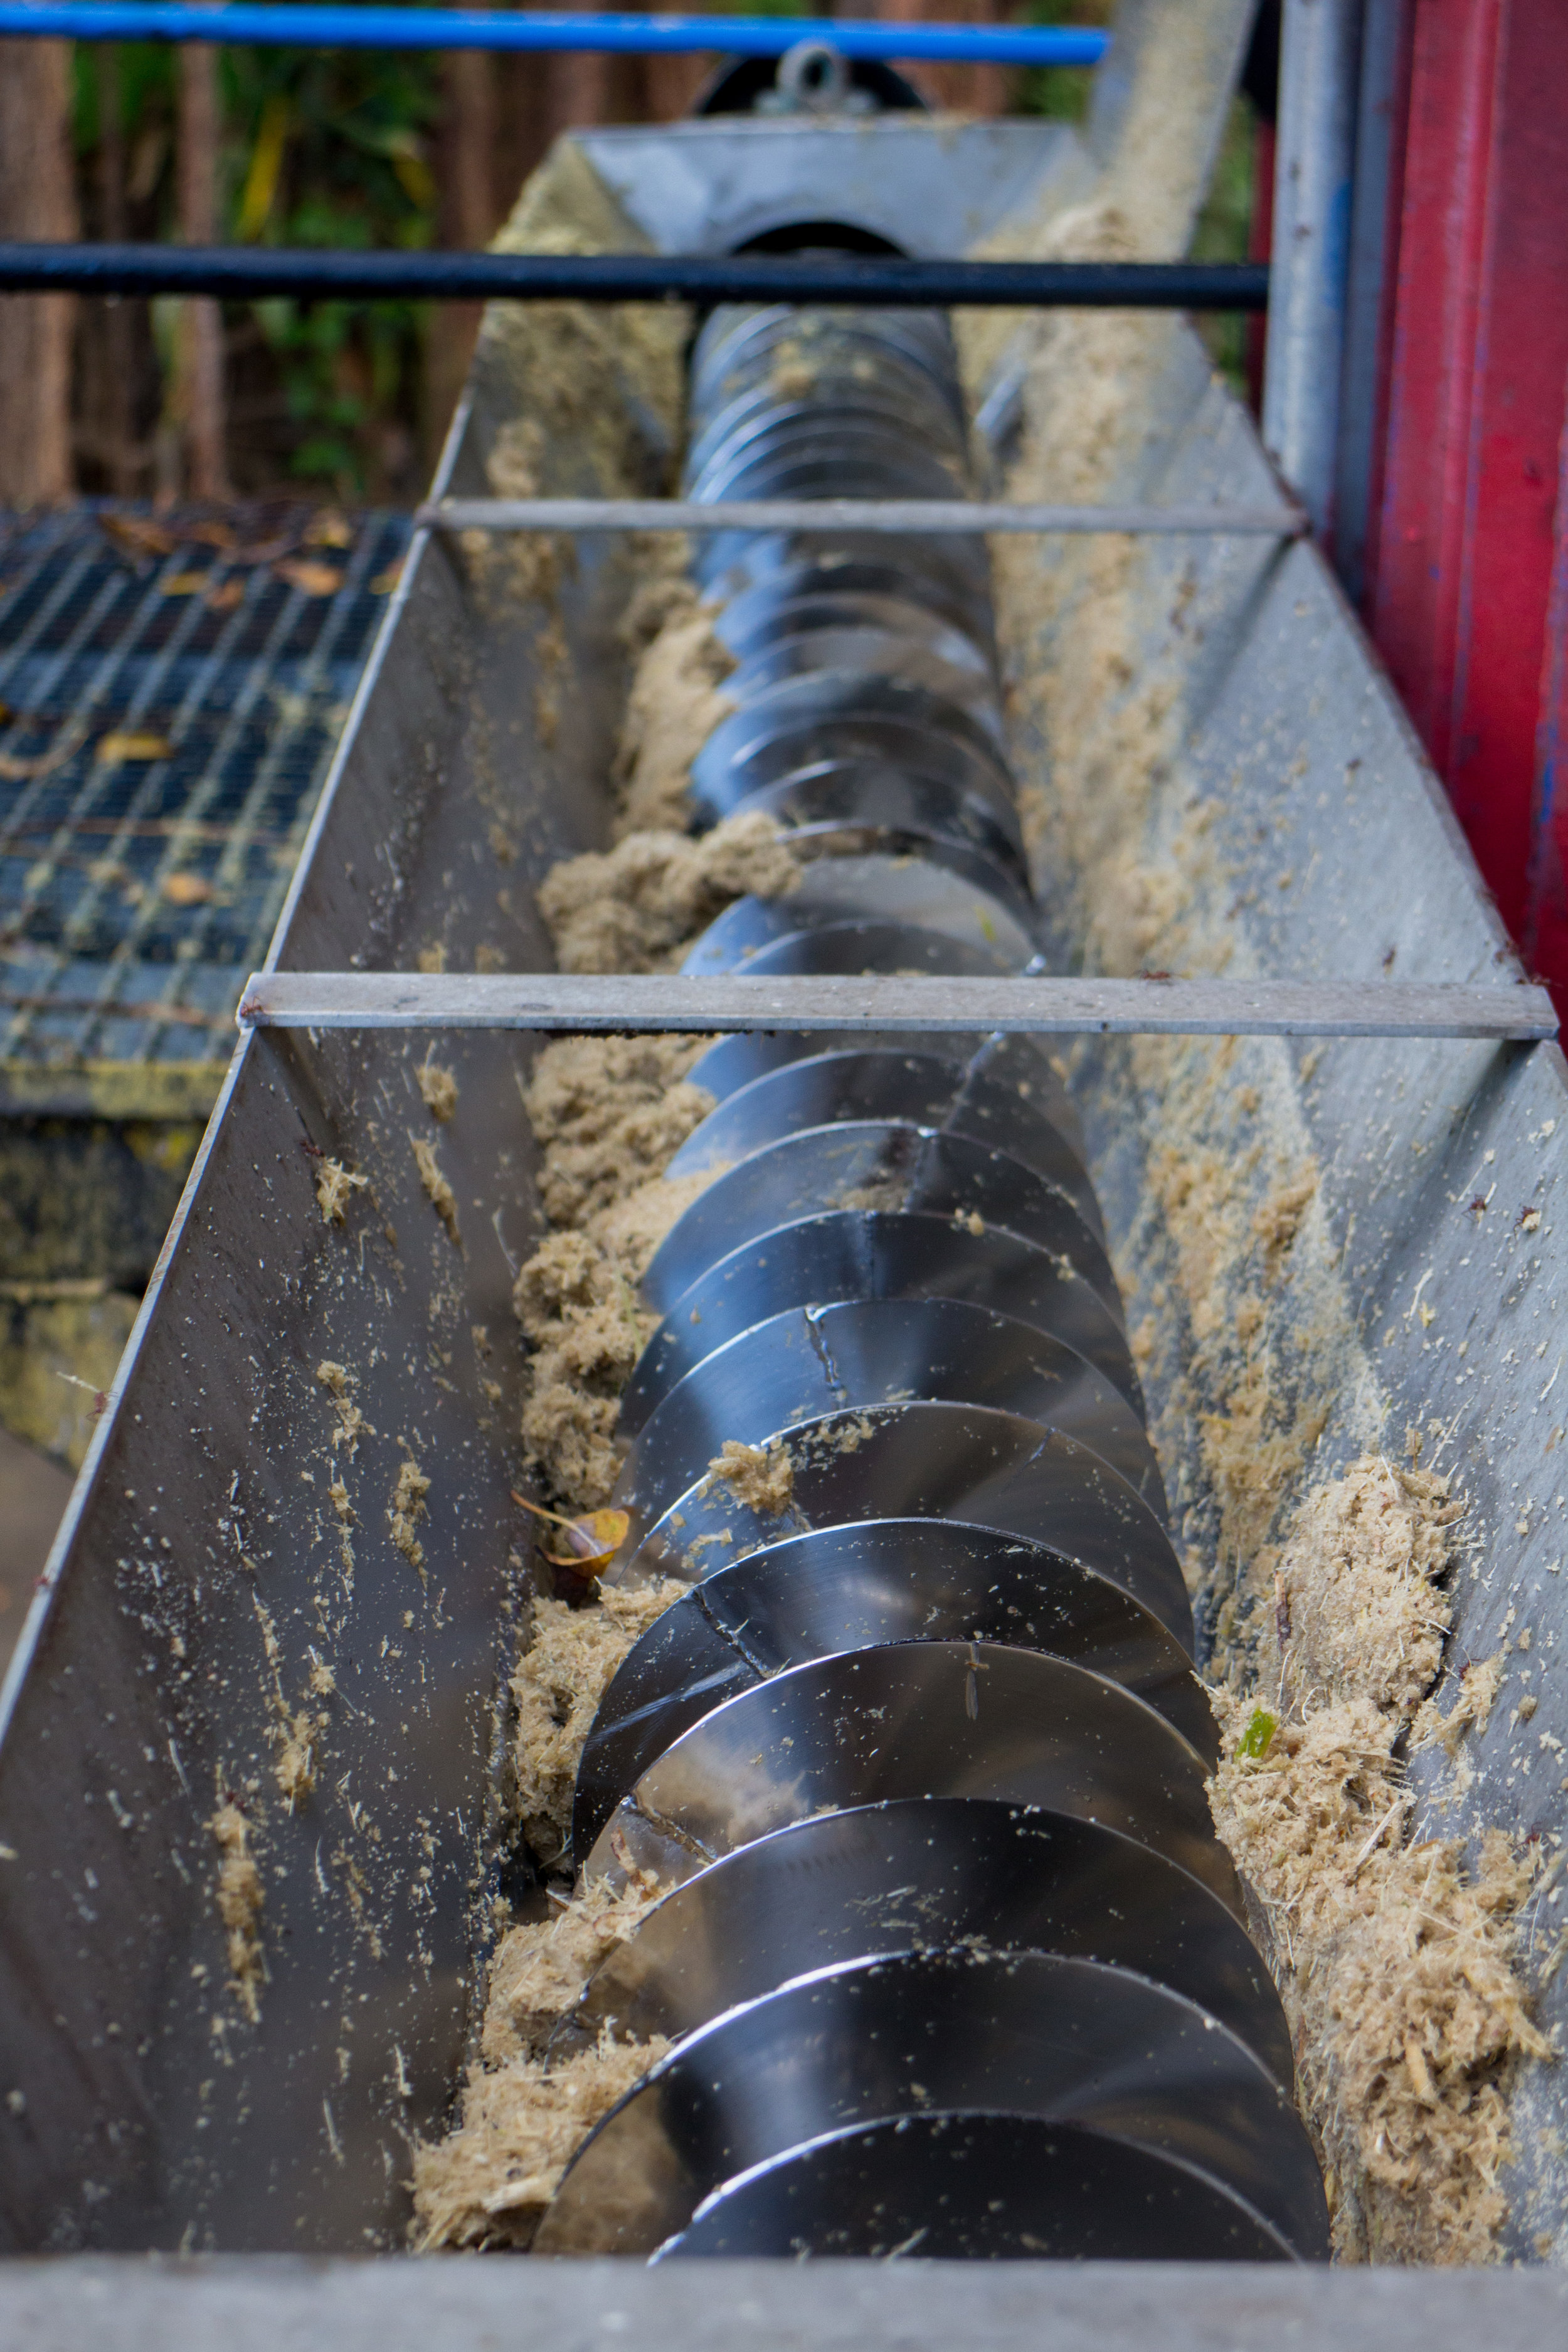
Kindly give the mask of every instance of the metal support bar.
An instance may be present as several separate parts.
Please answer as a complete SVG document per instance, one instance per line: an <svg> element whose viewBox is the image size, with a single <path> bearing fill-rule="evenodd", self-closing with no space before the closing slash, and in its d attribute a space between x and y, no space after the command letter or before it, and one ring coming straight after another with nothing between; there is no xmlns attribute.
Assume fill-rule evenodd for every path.
<svg viewBox="0 0 1568 2352"><path fill-rule="evenodd" d="M447 1028L631 1032L840 1031L1010 1032L1075 1034L1359 1036L1537 1041L1555 1036L1557 1025L1546 991L1531 985L1126 979L814 976L784 978L521 974L496 975L266 971L251 976L236 1015L241 1028Z"/></svg>
<svg viewBox="0 0 1568 2352"><path fill-rule="evenodd" d="M1362 40L1347 272L1343 361L1334 465L1333 561L1348 597L1359 608L1366 587L1368 543L1375 527L1372 511L1382 471L1377 457L1392 309L1392 279L1397 269L1397 224L1402 193L1411 21L1415 0L1385 0L1365 11Z"/></svg>
<svg viewBox="0 0 1568 2352"><path fill-rule="evenodd" d="M524 14L405 7L282 5L189 5L163 0L7 0L0 8L0 35L111 41L155 40L256 46L680 54L721 52L731 56L778 57L803 40L825 41L847 58L1091 68L1105 55L1110 37L1098 28L998 26L856 20L531 11Z"/></svg>
<svg viewBox="0 0 1568 2352"><path fill-rule="evenodd" d="M1261 264L988 262L879 256L815 259L746 254L724 257L302 250L166 244L0 243L0 291L150 295L169 292L246 299L268 297L610 301L801 302L891 307L1071 308L1250 310L1267 308L1269 269Z"/></svg>
<svg viewBox="0 0 1568 2352"><path fill-rule="evenodd" d="M582 532L659 530L693 532L826 530L892 535L1010 533L1298 536L1311 527L1304 513L1288 507L1163 507L1154 505L1085 506L947 500L791 499L709 502L672 499L537 499L507 500L454 499L425 505L416 509L415 526L457 530Z"/></svg>
<svg viewBox="0 0 1568 2352"><path fill-rule="evenodd" d="M1276 280L1267 352L1262 438L1289 484L1301 496L1320 535L1331 529L1346 314L1352 193L1363 0L1285 0L1272 241Z"/></svg>

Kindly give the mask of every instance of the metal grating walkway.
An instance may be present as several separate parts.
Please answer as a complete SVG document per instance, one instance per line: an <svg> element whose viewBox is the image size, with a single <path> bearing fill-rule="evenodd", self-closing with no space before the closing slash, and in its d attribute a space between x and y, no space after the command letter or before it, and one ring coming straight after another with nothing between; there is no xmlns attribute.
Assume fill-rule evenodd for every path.
<svg viewBox="0 0 1568 2352"><path fill-rule="evenodd" d="M205 1116L229 1058L239 985L263 958L343 719L410 534L407 517L367 513L338 531L301 509L255 517L165 516L95 505L0 525L0 1110L136 1118Z"/></svg>

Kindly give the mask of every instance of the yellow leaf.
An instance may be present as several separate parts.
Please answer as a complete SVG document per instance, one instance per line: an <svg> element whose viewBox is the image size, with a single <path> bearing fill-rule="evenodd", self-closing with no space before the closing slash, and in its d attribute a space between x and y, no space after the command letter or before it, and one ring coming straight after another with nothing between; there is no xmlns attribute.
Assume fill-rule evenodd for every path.
<svg viewBox="0 0 1568 2352"><path fill-rule="evenodd" d="M543 1557L553 1565L568 1568L581 1575L591 1574L608 1561L625 1540L630 1525L630 1514L616 1508L602 1508L573 1519L533 1504L513 1490L512 1499L531 1514L563 1528L569 1549L563 1555L545 1551Z"/></svg>
<svg viewBox="0 0 1568 2352"><path fill-rule="evenodd" d="M167 596L184 596L202 593L207 587L207 573L199 571L178 572L168 576L161 583L161 593Z"/></svg>
<svg viewBox="0 0 1568 2352"><path fill-rule="evenodd" d="M237 232L240 241L248 242L258 236L268 222L276 194L290 120L290 105L288 97L276 92L265 102L239 207Z"/></svg>
<svg viewBox="0 0 1568 2352"><path fill-rule="evenodd" d="M315 517L304 534L304 544L310 547L347 548L353 544L353 529L343 515L331 509L325 509Z"/></svg>
<svg viewBox="0 0 1568 2352"><path fill-rule="evenodd" d="M393 169L402 189L412 204L422 210L428 210L435 205L437 191L434 175L419 146L416 136L411 132L405 132L389 143Z"/></svg>
<svg viewBox="0 0 1568 2352"><path fill-rule="evenodd" d="M165 877L162 884L162 895L173 904L178 906L191 906L205 902L213 897L213 886L208 880L195 874L181 871Z"/></svg>
<svg viewBox="0 0 1568 2352"><path fill-rule="evenodd" d="M342 584L344 574L339 568L308 559L279 562L275 567L277 574L302 593L315 597L332 595Z"/></svg>
<svg viewBox="0 0 1568 2352"><path fill-rule="evenodd" d="M373 577L369 583L370 593L380 595L392 593L400 583L404 562L400 559Z"/></svg>
<svg viewBox="0 0 1568 2352"><path fill-rule="evenodd" d="M112 731L102 737L96 747L95 758L100 762L107 764L121 761L149 761L163 759L170 755L172 747L167 738L152 733Z"/></svg>

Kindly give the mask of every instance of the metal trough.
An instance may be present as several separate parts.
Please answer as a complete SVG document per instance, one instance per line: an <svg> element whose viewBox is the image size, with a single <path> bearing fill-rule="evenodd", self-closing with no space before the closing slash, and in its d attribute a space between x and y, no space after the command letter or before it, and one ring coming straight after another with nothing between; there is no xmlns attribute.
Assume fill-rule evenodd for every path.
<svg viewBox="0 0 1568 2352"><path fill-rule="evenodd" d="M538 1232L531 1138L519 1101L540 1026L344 1027L341 1010L321 1024L247 1027L4 1692L0 1767L0 2222L7 2248L364 2252L404 2242L408 2137L438 2129L460 2073L495 1895L509 1883L505 1684L529 1588L511 1486L521 1381L510 1287ZM1444 1424L1479 1572L1458 1580L1449 1674L1528 1621L1538 1656L1530 1773L1500 1704L1448 1822L1550 1837L1564 1810L1543 1734L1568 1742L1554 1643L1564 1624L1554 1413L1563 1244L1554 1232L1568 1075L1558 1049L1465 1035L1251 1040L1244 1074L1320 1173L1329 1264L1346 1306L1346 1382L1321 1431L1313 1476L1358 1451L1372 1425ZM1145 816L1152 859L1195 802L1213 804L1194 926L1224 930L1234 977L1311 982L1516 982L1521 977L1437 788L1314 548L1208 533L1149 541L1126 575L1131 630L1171 691L1175 753ZM547 594L506 551L429 530L417 536L312 831L268 966L279 975L415 971L546 971L551 954L531 887L553 862L607 838L609 763L626 678L615 625L632 579L624 542L587 532L557 549ZM570 141L552 168L597 204L606 241L718 251L813 213L952 252L1073 186L1079 150L1049 126L963 130L905 117L847 125L702 124ZM1265 508L1279 495L1249 427L1184 325L1148 331L1110 496ZM1167 1113L1160 1082L1133 1046L1078 1045L1069 1076L1105 1237L1122 1276L1153 1297L1171 1255L1150 1191ZM546 404L537 469L549 494L649 496L668 485L675 439L634 345L585 354L592 415ZM1537 2068L1516 2095L1511 2246L1563 2258L1559 2085ZM504 315L482 342L436 493L483 498L497 442L523 402ZM229 1990L212 1820L239 1798L265 1956L254 2020ZM1099 1406L1127 1472L1170 1494L1174 1530L1212 1554L1215 1521L1196 1454L1152 1465L1108 1356ZM458 1111L438 1138L451 1219L426 1197L412 1138L428 1136L415 1072L431 1049L457 1077ZM313 1692L327 1717L310 1801L289 1811L270 1794L279 1729ZM1085 946L1069 877L1045 891L1052 969L1077 970ZM323 1221L315 1177L328 1157L370 1178L345 1225ZM1142 1379L1156 1414L1183 1372L1176 1307ZM1024 716L1009 742L1020 780L1049 789L1048 750ZM423 1515L393 1526L406 1464L429 1481ZM1204 1640L1226 1596L1211 1559L1197 1591ZM1065 558L1049 538L1027 543L1044 593ZM1542 2026L1568 2019L1566 1970L1542 1993ZM1005 2170L1027 2151L998 2140L976 2158ZM896 2018L901 1985L890 1962L874 1995ZM1513 1214L1479 1219L1470 1203L1489 1185ZM808 2192L833 2203L853 2182L825 2171ZM986 413L1005 438L1006 368Z"/></svg>

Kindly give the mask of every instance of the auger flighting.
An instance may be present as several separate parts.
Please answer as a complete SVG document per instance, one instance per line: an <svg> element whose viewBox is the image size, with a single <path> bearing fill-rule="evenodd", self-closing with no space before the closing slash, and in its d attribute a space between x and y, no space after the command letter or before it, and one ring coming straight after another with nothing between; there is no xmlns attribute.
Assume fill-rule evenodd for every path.
<svg viewBox="0 0 1568 2352"><path fill-rule="evenodd" d="M717 1041L689 1074L717 1100L667 1172L717 1171L661 1243L642 1286L662 1320L623 1398L625 1577L677 1576L691 1587L639 1640L606 1690L581 1762L573 1850L589 1882L652 1871L672 1889L593 1979L557 2040L666 2034L675 2046L578 2151L537 2236L538 2252L1319 2259L1328 2247L1320 2172L1292 2101L1290 2041L1204 1797L1215 1728L1192 1667L1193 1624L1077 1118L1058 1076L1027 1039L752 1034ZM1037 924L1004 741L984 541L818 533L706 539L696 562L731 655L732 703L692 772L697 824L751 809L773 814L807 864L790 897L734 903L690 950L689 971L1009 974L1037 960ZM693 352L689 497L953 497L970 490L966 420L948 323L937 314L719 310ZM758 1449L770 1473L755 1489L708 1475L727 1441Z"/></svg>

